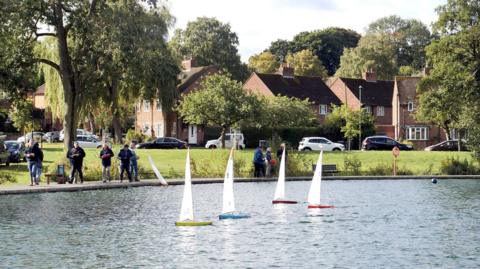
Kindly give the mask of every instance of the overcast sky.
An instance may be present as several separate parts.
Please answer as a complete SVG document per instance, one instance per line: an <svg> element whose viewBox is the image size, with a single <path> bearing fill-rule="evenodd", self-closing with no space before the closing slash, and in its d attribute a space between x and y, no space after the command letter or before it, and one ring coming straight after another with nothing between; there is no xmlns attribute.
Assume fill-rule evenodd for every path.
<svg viewBox="0 0 480 269"><path fill-rule="evenodd" d="M247 61L251 55L259 53L269 46L272 41L279 39L291 40L294 35L302 31L309 31L333 26L352 29L362 34L366 26L371 22L379 18L395 14L403 18L416 18L429 25L438 18L434 9L448 0L234 0L168 0L172 14L177 18L176 28L185 28L187 22L202 16L215 17L221 21L230 23L232 30L237 33L240 43L238 49L243 61Z"/></svg>

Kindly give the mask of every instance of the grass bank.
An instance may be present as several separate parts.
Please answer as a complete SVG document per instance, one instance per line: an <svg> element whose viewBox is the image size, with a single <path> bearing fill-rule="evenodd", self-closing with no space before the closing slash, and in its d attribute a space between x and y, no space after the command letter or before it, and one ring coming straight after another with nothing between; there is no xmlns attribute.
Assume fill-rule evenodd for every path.
<svg viewBox="0 0 480 269"><path fill-rule="evenodd" d="M356 173L363 175L378 175L391 171L393 157L390 151L351 151L349 152L325 152L324 157L324 164L336 164L340 175L352 175ZM400 173L416 175L429 175L440 174L440 168L441 162L449 158L457 158L461 160L472 161L472 154L467 152L442 152L406 151L401 153L397 160L397 166ZM147 156L150 155L165 178L174 178L183 177L185 161L186 150L138 150L137 152L140 157L139 164L143 173L152 172ZM222 177L223 175L229 150L191 149L192 171L194 177ZM289 165L287 171L287 175L291 176L308 175L312 174L311 166L318 159L318 152L304 152L298 153L292 150L289 155ZM235 173L237 177L249 177L253 172L253 166L251 162L253 157L253 150L243 150L235 152L236 169ZM64 154L62 145L45 143L43 147L44 153L44 170L53 170L56 164L64 161ZM100 180L99 174L100 168L99 149L85 149L86 153L85 163L87 180ZM16 183L6 183L2 184L28 184L29 180L26 163L13 163L8 167L0 166L0 174L7 174L16 179ZM118 154L120 147L114 147L114 153ZM154 176L146 173L146 178ZM359 171L354 172L355 168Z"/></svg>

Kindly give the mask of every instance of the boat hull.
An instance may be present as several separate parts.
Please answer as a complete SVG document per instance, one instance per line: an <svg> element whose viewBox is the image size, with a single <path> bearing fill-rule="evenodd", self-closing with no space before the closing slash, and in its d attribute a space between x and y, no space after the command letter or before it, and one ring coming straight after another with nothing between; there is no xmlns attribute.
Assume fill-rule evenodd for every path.
<svg viewBox="0 0 480 269"><path fill-rule="evenodd" d="M179 226L206 226L211 225L214 223L211 221L178 221L174 223L176 224L174 225Z"/></svg>
<svg viewBox="0 0 480 269"><path fill-rule="evenodd" d="M295 204L299 203L297 201L289 200L272 200L272 204Z"/></svg>
<svg viewBox="0 0 480 269"><path fill-rule="evenodd" d="M220 214L219 217L220 220L225 219L239 219L250 218L250 215L243 213L222 213L224 214Z"/></svg>
<svg viewBox="0 0 480 269"><path fill-rule="evenodd" d="M334 208L334 206L332 205L308 205L309 210L310 209L323 208Z"/></svg>

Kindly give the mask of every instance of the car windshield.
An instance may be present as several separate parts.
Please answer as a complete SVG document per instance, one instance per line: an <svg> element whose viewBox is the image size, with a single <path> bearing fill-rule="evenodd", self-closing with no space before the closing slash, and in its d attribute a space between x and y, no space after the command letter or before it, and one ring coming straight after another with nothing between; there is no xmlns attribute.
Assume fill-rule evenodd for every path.
<svg viewBox="0 0 480 269"><path fill-rule="evenodd" d="M19 144L17 143L10 143L6 142L5 144L8 149L12 149L15 150L19 149Z"/></svg>

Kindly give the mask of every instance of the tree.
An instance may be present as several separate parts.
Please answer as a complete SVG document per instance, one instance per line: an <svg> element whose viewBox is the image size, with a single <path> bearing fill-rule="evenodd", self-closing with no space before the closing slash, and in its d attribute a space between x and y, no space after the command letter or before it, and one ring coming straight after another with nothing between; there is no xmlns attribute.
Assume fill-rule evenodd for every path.
<svg viewBox="0 0 480 269"><path fill-rule="evenodd" d="M39 122L34 119L33 115L34 111L34 107L32 102L24 99L17 99L12 105L12 109L10 112L10 117L12 120L15 127L24 134L27 132L33 131L39 128L40 126Z"/></svg>
<svg viewBox="0 0 480 269"><path fill-rule="evenodd" d="M248 66L256 72L263 73L275 73L279 67L280 65L275 55L267 51L268 52L263 52L259 54L251 56L249 60Z"/></svg>
<svg viewBox="0 0 480 269"><path fill-rule="evenodd" d="M223 23L214 18L200 17L193 21L189 22L184 30L178 29L175 32L170 44L179 57L194 57L200 65L215 65L222 69L224 69L231 73L233 78L241 81L247 78L248 74L248 69L241 62L237 47L239 43L237 34L231 31L229 23Z"/></svg>
<svg viewBox="0 0 480 269"><path fill-rule="evenodd" d="M340 130L348 141L348 149L351 150L351 141L355 138L362 134L362 136L367 136L375 132L374 121L373 115L362 109L362 110L353 111L346 105L339 106L334 106L331 113L327 115L325 124L325 128L332 130L340 127Z"/></svg>
<svg viewBox="0 0 480 269"><path fill-rule="evenodd" d="M395 49L389 39L386 35L368 35L361 38L357 47L352 49L346 49L340 60L340 66L335 75L340 77L361 78L364 71L371 69L375 70L379 79L390 80L398 73L398 67L395 54Z"/></svg>
<svg viewBox="0 0 480 269"><path fill-rule="evenodd" d="M425 56L425 48L432 40L432 36L427 26L418 20L412 19L403 19L395 15L381 18L371 23L367 28L367 35L386 35L390 40L396 52L396 58L399 66L410 66L416 70L421 70L426 65Z"/></svg>
<svg viewBox="0 0 480 269"><path fill-rule="evenodd" d="M225 142L224 135L230 127L238 127L241 121L248 121L257 118L261 107L260 100L253 94L242 89L242 83L234 80L228 74L215 74L206 77L198 90L186 95L182 95L181 100L176 109L180 116L186 123L193 124L208 124L220 126L222 129L221 135L222 147L225 147Z"/></svg>
<svg viewBox="0 0 480 269"><path fill-rule="evenodd" d="M438 21L434 24L434 29L438 34L440 38L427 47L427 58L433 69L430 75L423 79L418 88L420 95L417 117L434 123L442 128L448 133L449 129L453 127L460 128L468 128L468 141L470 145L476 152L480 152L480 106L478 102L480 95L480 6L477 1L450 0L444 5L440 6L437 10L439 17Z"/></svg>
<svg viewBox="0 0 480 269"><path fill-rule="evenodd" d="M302 76L319 76L325 79L328 75L327 71L318 58L309 50L305 49L294 54L291 54L287 56L286 62L295 68L295 75Z"/></svg>
<svg viewBox="0 0 480 269"><path fill-rule="evenodd" d="M352 48L356 46L360 38L360 35L354 31L341 28L331 27L321 30L317 30L309 32L301 32L294 37L292 41L280 40L272 42L268 50L277 56L280 60L284 60L289 53L295 53L307 49L313 52L324 65L327 70L329 75L333 75L336 71L340 62L340 58L343 53L345 48Z"/></svg>

